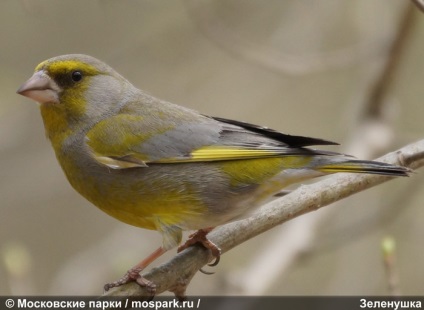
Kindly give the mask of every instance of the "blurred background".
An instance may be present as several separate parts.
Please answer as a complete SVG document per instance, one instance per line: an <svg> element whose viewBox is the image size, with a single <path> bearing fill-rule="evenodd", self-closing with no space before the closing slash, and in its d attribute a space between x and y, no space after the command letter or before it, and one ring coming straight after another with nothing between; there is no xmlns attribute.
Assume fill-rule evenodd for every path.
<svg viewBox="0 0 424 310"><path fill-rule="evenodd" d="M364 0L278 0L102 1L6 0L0 2L1 43L0 66L0 294L89 295L101 294L103 285L122 276L126 270L159 246L161 239L158 233L127 226L107 216L81 197L70 187L59 166L44 131L37 104L15 93L17 88L30 77L36 65L47 58L67 53L85 53L105 61L140 88L160 98L195 109L205 114L237 119L267 126L286 133L317 137L340 142L342 146L327 148L366 158L373 158L423 138L424 127L423 82L424 62L424 16L410 1ZM424 295L424 237L423 177L419 170L409 178L397 179L285 224L241 245L223 256L213 275L197 274L186 292L191 295L387 295L396 291L406 295ZM396 251L385 258L380 249L385 238L395 242ZM176 250L168 252L157 264L169 260Z"/></svg>

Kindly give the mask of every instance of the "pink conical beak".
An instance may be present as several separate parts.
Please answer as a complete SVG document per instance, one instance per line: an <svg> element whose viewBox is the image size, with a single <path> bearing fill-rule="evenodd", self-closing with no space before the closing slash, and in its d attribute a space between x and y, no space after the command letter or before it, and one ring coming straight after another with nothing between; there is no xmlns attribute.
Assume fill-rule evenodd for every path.
<svg viewBox="0 0 424 310"><path fill-rule="evenodd" d="M17 90L17 93L32 99L37 102L42 104L49 103L59 103L59 95L60 89L56 83L43 71L38 71Z"/></svg>

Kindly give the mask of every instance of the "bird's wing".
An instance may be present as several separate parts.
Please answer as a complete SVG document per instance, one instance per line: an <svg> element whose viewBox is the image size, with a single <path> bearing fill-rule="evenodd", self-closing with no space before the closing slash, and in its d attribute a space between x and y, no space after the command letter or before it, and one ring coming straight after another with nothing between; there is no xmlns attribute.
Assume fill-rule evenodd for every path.
<svg viewBox="0 0 424 310"><path fill-rule="evenodd" d="M302 147L315 144L320 145L335 143L319 139L288 135L266 128L242 122L219 118L214 118L200 115L182 120L178 118L173 119L144 117L140 115L120 114L108 118L98 123L87 133L86 142L94 159L99 162L111 168L120 169L139 167L145 167L155 164L166 164L220 161L301 155L334 155L338 153L314 150Z"/></svg>

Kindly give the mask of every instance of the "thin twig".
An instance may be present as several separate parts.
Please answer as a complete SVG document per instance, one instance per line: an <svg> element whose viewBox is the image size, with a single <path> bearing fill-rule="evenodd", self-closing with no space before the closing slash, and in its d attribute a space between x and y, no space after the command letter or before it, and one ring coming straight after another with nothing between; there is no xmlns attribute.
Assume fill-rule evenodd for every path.
<svg viewBox="0 0 424 310"><path fill-rule="evenodd" d="M220 246L223 253L244 242L274 227L305 213L311 212L363 190L390 180L391 177L376 175L366 175L336 174L314 184L300 187L295 191L264 206L261 211L248 219L231 223L220 227L208 235L211 240ZM167 263L153 269L143 276L157 284L157 295L167 290L178 291L182 295L195 273L209 261L213 259L212 255L206 250L198 246L194 246L177 255ZM390 153L377 160L407 166L414 169L424 166L424 139L405 147L396 152ZM106 293L105 296L148 296L149 292L134 283L129 283Z"/></svg>
<svg viewBox="0 0 424 310"><path fill-rule="evenodd" d="M405 12L402 16L399 25L397 34L395 36L388 53L386 63L380 73L380 75L376 80L376 84L371 88L371 92L368 97L369 102L366 106L367 108L364 112L367 117L376 117L381 116L384 103L389 89L391 89L397 73L401 64L401 59L407 46L406 42L409 39L416 21L415 14L415 8L411 5L406 5Z"/></svg>
<svg viewBox="0 0 424 310"><path fill-rule="evenodd" d="M420 11L424 13L424 0L412 0L412 1Z"/></svg>
<svg viewBox="0 0 424 310"><path fill-rule="evenodd" d="M214 15L214 10L209 9L205 4L200 1L191 0L184 2L189 16L197 26L197 28L204 36L224 50L234 55L239 59L240 57L264 67L268 70L279 73L297 75L301 75L325 69L350 66L356 64L360 61L380 54L380 52L385 50L386 43L385 39L376 39L374 38L345 47L338 48L331 51L319 52L306 52L299 55L296 53L291 53L259 42L246 39L243 34L230 27ZM316 15L321 12L328 13L328 11L321 10L311 13ZM313 23L312 19L304 17L305 22ZM305 9L305 15L312 12ZM367 49L360 48L364 45L368 46ZM336 9L334 4L331 9Z"/></svg>

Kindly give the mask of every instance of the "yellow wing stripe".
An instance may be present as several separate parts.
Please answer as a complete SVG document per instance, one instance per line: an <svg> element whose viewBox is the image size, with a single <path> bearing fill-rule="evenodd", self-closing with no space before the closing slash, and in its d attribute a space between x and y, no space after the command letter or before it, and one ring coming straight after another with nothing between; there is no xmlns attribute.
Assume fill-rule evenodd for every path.
<svg viewBox="0 0 424 310"><path fill-rule="evenodd" d="M150 161L146 161L146 163L182 163L195 162L218 161L230 160L251 159L269 157L276 157L281 155L281 152L277 152L269 150L251 149L243 149L235 147L217 146L212 146L208 147L203 147L193 151L187 157L167 158L156 160Z"/></svg>
<svg viewBox="0 0 424 310"><path fill-rule="evenodd" d="M196 150L191 153L191 158L194 160L216 160L235 159L252 158L268 156L274 156L278 154L277 152L267 150L255 149L245 149L230 147L205 147Z"/></svg>

